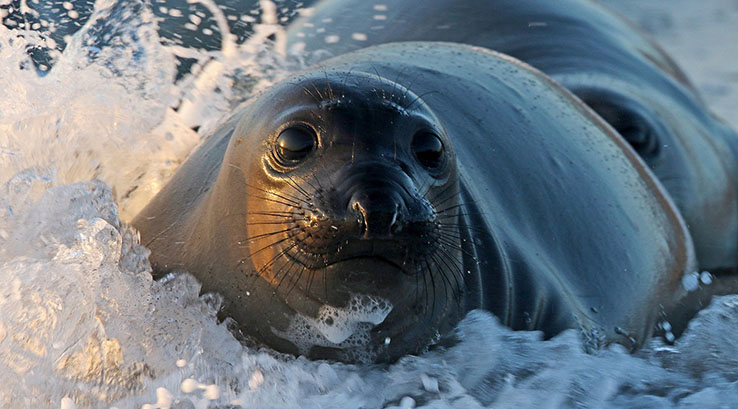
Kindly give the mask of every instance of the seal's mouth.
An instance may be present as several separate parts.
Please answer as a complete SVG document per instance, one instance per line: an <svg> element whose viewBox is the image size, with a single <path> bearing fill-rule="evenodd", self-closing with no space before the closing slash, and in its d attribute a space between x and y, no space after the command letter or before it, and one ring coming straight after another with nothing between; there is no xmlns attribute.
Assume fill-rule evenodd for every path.
<svg viewBox="0 0 738 409"><path fill-rule="evenodd" d="M347 240L340 246L333 251L324 251L318 252L300 245L299 241L292 242L282 250L284 255L289 261L310 270L318 270L330 267L334 270L340 266L349 264L354 265L371 266L379 272L385 268L389 271L399 271L410 276L418 274L418 267L423 259L432 254L435 247L433 242L429 242L421 251L421 247L395 240Z"/></svg>
<svg viewBox="0 0 738 409"><path fill-rule="evenodd" d="M353 262L366 262L383 264L392 269L402 271L407 274L411 274L411 272L407 269L408 263L404 263L379 255L372 254L366 253L368 254L358 254L331 260L323 264L319 267L313 269L325 268ZM301 260L287 251L286 256L295 262L304 265L304 260ZM310 268L307 265L306 268Z"/></svg>

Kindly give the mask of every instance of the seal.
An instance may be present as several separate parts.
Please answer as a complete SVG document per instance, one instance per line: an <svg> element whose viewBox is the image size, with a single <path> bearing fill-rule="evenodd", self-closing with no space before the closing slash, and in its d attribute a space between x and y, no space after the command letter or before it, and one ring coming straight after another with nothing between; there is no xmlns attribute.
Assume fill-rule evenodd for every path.
<svg viewBox="0 0 738 409"><path fill-rule="evenodd" d="M568 328L579 328L592 349L615 341L635 350L650 336L657 321L670 317L671 310L686 311L682 277L696 268L693 245L682 218L649 170L618 135L587 107L544 74L517 60L482 48L458 44L417 42L382 45L347 54L279 83L249 101L198 148L133 223L149 250L156 277L178 270L188 270L201 280L204 291L224 295L223 315L233 317L244 334L279 351L350 362L391 361L407 354L420 352L449 332L467 311L482 308L492 312L511 329L542 330L548 337Z"/></svg>
<svg viewBox="0 0 738 409"><path fill-rule="evenodd" d="M648 165L668 191L687 222L694 241L700 266L707 269L738 266L738 134L709 112L681 70L654 42L633 25L604 7L590 0L459 0L396 1L364 0L324 0L317 3L312 14L295 22L288 31L289 47L297 51L316 51L315 58L341 54L370 45L401 41L447 41L477 45L513 56L539 69L563 85L586 103L621 134Z"/></svg>

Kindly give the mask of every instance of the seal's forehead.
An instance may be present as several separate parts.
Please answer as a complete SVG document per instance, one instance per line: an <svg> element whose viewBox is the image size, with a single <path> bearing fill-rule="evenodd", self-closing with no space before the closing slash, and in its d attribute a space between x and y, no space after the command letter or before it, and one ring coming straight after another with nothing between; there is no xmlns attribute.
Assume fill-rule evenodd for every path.
<svg viewBox="0 0 738 409"><path fill-rule="evenodd" d="M366 109L392 110L402 115L408 115L412 113L430 113L430 109L424 103L420 97L403 85L374 73L369 73L356 70L332 70L330 71L316 71L302 74L285 81L279 85L279 93L301 101L315 104L315 107L325 110L329 110L349 105L356 107L360 105Z"/></svg>

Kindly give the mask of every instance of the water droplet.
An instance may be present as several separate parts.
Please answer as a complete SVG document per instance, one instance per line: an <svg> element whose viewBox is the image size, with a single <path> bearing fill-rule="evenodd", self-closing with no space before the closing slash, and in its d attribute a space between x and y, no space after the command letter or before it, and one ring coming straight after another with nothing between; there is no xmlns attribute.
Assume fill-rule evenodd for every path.
<svg viewBox="0 0 738 409"><path fill-rule="evenodd" d="M708 271L704 271L700 273L700 280L703 284L708 285L710 285L712 283L713 279L711 273L708 272Z"/></svg>
<svg viewBox="0 0 738 409"><path fill-rule="evenodd" d="M684 275L682 279L682 284L685 289L689 292L697 290L699 283L699 273L695 272Z"/></svg>
<svg viewBox="0 0 738 409"><path fill-rule="evenodd" d="M195 391L198 387L199 386L198 382L194 379L190 378L188 378L181 382L181 388L182 392L187 393L191 393Z"/></svg>

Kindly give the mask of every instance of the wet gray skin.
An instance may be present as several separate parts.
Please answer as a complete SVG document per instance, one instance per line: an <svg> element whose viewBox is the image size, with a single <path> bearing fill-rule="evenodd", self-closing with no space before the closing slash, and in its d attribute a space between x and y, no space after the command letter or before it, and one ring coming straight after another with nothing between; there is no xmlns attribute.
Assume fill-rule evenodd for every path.
<svg viewBox="0 0 738 409"><path fill-rule="evenodd" d="M149 249L156 276L183 269L199 277L205 291L220 292L226 300L223 315L234 318L243 334L282 352L347 361L391 361L410 353L420 353L451 329L468 310L479 308L490 310L512 329L540 329L549 337L567 328L580 328L590 349L615 341L635 350L649 337L658 319L694 314L697 305L686 305L680 277L697 267L689 232L662 188L625 142L596 115L549 78L516 60L481 48L439 43L402 43L371 48L344 55L275 85L236 112L185 163L173 178L133 222Z"/></svg>

